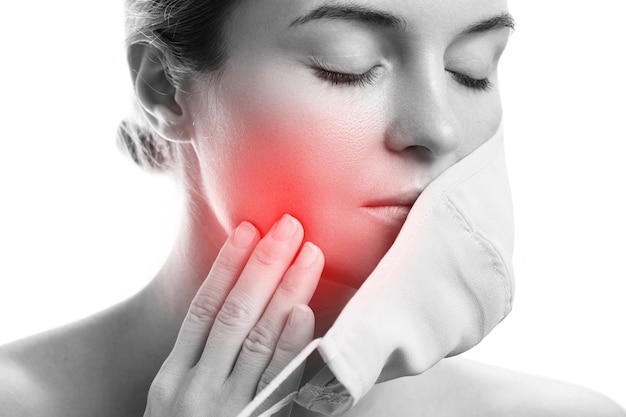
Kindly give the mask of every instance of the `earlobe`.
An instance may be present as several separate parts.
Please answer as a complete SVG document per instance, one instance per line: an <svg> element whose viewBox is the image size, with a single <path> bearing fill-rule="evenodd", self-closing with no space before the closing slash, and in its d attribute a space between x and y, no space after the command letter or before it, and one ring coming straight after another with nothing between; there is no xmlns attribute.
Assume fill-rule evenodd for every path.
<svg viewBox="0 0 626 417"><path fill-rule="evenodd" d="M183 93L172 83L166 74L166 64L162 53L155 47L148 44L134 44L129 47L128 56L128 62L130 67L132 80L139 107L155 132L165 139L175 142L190 142L188 131L188 117L182 97Z"/></svg>

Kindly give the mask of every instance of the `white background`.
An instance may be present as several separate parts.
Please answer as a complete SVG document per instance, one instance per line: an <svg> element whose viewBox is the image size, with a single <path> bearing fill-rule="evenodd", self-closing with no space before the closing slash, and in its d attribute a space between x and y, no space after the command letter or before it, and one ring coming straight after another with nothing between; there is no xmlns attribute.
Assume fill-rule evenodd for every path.
<svg viewBox="0 0 626 417"><path fill-rule="evenodd" d="M0 120L0 344L78 319L116 303L138 291L152 277L167 254L177 227L179 208L174 184L165 177L144 173L118 152L115 146L116 125L130 110L130 88L124 59L122 1L100 2L31 0L27 2L9 2L3 6ZM626 114L626 67L623 26L624 2L612 0L582 1L573 0L549 1L513 0L511 10L519 24L501 66L508 158L516 212L516 258L517 297L514 311L483 343L466 356L504 366L589 386L626 405L625 265L626 214L626 135L624 125Z"/></svg>

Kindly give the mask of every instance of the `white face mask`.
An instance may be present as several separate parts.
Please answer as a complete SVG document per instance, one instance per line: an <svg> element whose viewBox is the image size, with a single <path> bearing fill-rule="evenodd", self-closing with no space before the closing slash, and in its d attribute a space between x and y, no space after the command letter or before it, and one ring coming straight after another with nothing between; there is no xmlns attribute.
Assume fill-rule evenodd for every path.
<svg viewBox="0 0 626 417"><path fill-rule="evenodd" d="M504 154L502 126L495 135L469 155L448 169L428 185L414 205L395 242L376 268L344 308L333 325L323 337L312 342L240 415L247 415L282 382L316 347L327 365L293 397L306 408L329 415L341 414L356 404L377 383L404 376L421 374L444 358L459 354L479 343L510 311L513 295L512 253L513 247L513 225L512 204Z"/></svg>

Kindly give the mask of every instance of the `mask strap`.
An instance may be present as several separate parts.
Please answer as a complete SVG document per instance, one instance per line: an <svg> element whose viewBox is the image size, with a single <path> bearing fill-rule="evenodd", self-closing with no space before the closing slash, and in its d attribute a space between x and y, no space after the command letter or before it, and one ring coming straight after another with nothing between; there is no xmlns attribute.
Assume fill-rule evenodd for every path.
<svg viewBox="0 0 626 417"><path fill-rule="evenodd" d="M317 338L310 342L260 393L258 393L255 397L236 417L251 417L256 409L261 406L264 401L268 399L271 394L277 390L280 386L308 357L319 345L321 338ZM277 412L291 402L296 396L299 391L294 391L272 406L258 417L268 417Z"/></svg>
<svg viewBox="0 0 626 417"><path fill-rule="evenodd" d="M298 394L298 391L294 391L275 404L257 417L269 417L278 412L291 403L295 399Z"/></svg>

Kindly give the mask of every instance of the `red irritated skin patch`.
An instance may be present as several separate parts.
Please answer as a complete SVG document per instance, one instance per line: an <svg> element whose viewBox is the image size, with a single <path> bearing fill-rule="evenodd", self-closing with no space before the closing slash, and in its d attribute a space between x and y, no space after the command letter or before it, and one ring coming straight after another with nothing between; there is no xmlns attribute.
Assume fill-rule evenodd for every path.
<svg viewBox="0 0 626 417"><path fill-rule="evenodd" d="M323 278L355 287L360 286L393 242L417 194L415 161L385 146L384 111L380 108L385 100L370 100L360 105L349 95L323 83L310 88L305 101L296 88L289 88L290 80L263 73L260 63L253 78L237 76L234 70L227 73L218 93L221 106L206 113L219 112L220 126L198 146L198 153L214 163L203 165L203 178L206 193L221 224L229 232L242 220L252 221L264 234L282 213L289 213L301 221L305 232L305 238L322 248L326 261ZM302 76L293 71L294 84L302 83ZM363 208L367 205L378 205L377 200L383 201L380 207ZM236 78L237 82L228 83L231 76Z"/></svg>

